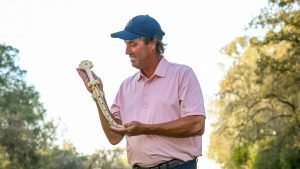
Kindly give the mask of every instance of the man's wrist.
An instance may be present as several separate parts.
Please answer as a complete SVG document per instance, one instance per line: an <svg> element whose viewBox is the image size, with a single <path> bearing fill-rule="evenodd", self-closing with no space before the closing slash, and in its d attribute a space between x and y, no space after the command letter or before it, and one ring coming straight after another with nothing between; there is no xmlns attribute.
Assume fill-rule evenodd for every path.
<svg viewBox="0 0 300 169"><path fill-rule="evenodd" d="M148 135L153 134L154 129L153 126L154 125L148 124L143 124L143 127L144 133Z"/></svg>

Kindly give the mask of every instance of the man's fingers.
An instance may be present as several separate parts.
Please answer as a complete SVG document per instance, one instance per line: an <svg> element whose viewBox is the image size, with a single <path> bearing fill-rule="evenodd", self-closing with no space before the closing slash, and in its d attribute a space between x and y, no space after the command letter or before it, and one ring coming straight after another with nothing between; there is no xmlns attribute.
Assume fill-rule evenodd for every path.
<svg viewBox="0 0 300 169"><path fill-rule="evenodd" d="M124 127L128 128L129 127L133 125L133 123L131 122L129 123L124 124Z"/></svg>
<svg viewBox="0 0 300 169"><path fill-rule="evenodd" d="M130 122L123 125L128 128L128 127L135 126L139 124L140 124L140 123L136 121L131 121L133 122Z"/></svg>
<svg viewBox="0 0 300 169"><path fill-rule="evenodd" d="M99 79L99 78L92 70L92 74L95 79Z"/></svg>
<svg viewBox="0 0 300 169"><path fill-rule="evenodd" d="M88 84L90 80L89 79L85 71L80 69L81 68L78 68L76 69L79 75L82 79L86 87L89 92L92 92L92 88L91 87L90 88Z"/></svg>
<svg viewBox="0 0 300 169"><path fill-rule="evenodd" d="M76 69L78 73L82 79L85 79L87 76L86 72L78 68Z"/></svg>
<svg viewBox="0 0 300 169"><path fill-rule="evenodd" d="M126 135L125 134L127 133L127 129L125 128L118 128L111 126L110 125L110 129L120 134Z"/></svg>
<svg viewBox="0 0 300 169"><path fill-rule="evenodd" d="M102 82L100 78L92 71L92 76L93 74L94 79L98 80L101 85L102 83Z"/></svg>
<svg viewBox="0 0 300 169"><path fill-rule="evenodd" d="M77 67L77 71L80 76L85 83L88 83L90 81L85 71L78 68Z"/></svg>

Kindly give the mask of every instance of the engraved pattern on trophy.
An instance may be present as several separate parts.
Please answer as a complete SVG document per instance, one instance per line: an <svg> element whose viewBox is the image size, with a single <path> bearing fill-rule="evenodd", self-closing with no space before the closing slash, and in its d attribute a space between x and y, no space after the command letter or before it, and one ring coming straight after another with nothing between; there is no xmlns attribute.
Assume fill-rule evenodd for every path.
<svg viewBox="0 0 300 169"><path fill-rule="evenodd" d="M92 74L91 69L93 66L92 62L88 60L84 60L79 64L79 68L86 71L87 74L90 81L88 84L89 87L92 87L92 96L97 105L99 106L104 116L110 125L117 128L121 128L124 127L124 126L117 123L113 118L110 113L106 103L105 100L104 92L100 90L98 86L101 83L97 80L95 80Z"/></svg>

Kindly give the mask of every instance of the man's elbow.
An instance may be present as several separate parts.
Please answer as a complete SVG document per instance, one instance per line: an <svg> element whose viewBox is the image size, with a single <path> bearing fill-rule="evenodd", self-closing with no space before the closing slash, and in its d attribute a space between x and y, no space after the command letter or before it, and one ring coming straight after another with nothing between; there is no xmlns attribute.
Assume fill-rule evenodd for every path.
<svg viewBox="0 0 300 169"><path fill-rule="evenodd" d="M199 126L198 124L195 128L194 126L193 134L192 135L198 136L202 136L203 135L205 130L204 125L203 126L199 124Z"/></svg>
<svg viewBox="0 0 300 169"><path fill-rule="evenodd" d="M203 135L205 130L204 126L198 130L197 135L203 136L201 135Z"/></svg>
<svg viewBox="0 0 300 169"><path fill-rule="evenodd" d="M121 142L121 141L123 138L123 136L122 135L118 135L110 138L108 138L108 140L112 145L116 145Z"/></svg>
<svg viewBox="0 0 300 169"><path fill-rule="evenodd" d="M109 140L110 144L115 145L119 144L121 140L113 139L111 139Z"/></svg>
<svg viewBox="0 0 300 169"><path fill-rule="evenodd" d="M116 145L120 142L115 142L111 141L110 142L112 145Z"/></svg>
<svg viewBox="0 0 300 169"><path fill-rule="evenodd" d="M196 128L197 132L196 130L196 134L202 136L204 134L205 128L205 118L202 116L201 116Z"/></svg>

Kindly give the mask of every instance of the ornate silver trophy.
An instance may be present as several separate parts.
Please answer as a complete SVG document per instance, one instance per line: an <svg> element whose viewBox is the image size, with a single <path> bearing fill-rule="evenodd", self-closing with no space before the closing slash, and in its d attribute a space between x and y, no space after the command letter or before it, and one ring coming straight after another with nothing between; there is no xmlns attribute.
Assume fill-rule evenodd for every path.
<svg viewBox="0 0 300 169"><path fill-rule="evenodd" d="M101 83L97 80L95 80L92 74L91 69L93 66L92 62L87 60L83 60L79 65L79 68L86 71L87 74L90 81L88 84L89 87L92 87L92 96L94 100L98 106L101 110L104 116L110 125L117 128L123 128L124 126L119 124L116 122L114 120L110 113L105 100L104 92L100 90L98 85Z"/></svg>

